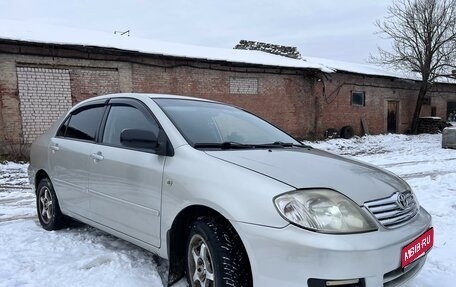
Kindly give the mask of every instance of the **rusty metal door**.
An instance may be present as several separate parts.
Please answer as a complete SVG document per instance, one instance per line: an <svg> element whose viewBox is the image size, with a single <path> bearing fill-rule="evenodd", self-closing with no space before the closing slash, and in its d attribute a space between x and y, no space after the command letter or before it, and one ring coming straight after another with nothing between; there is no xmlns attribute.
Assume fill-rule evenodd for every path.
<svg viewBox="0 0 456 287"><path fill-rule="evenodd" d="M398 131L397 127L398 125L398 102L396 101L388 101L387 110L387 131L390 133L397 133Z"/></svg>
<svg viewBox="0 0 456 287"><path fill-rule="evenodd" d="M456 122L456 102L447 102L447 121L452 122Z"/></svg>

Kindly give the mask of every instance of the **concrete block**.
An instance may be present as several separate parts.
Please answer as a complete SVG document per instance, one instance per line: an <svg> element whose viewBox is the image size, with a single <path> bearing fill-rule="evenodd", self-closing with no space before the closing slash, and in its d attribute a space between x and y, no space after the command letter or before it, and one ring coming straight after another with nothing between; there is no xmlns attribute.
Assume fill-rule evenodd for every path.
<svg viewBox="0 0 456 287"><path fill-rule="evenodd" d="M446 127L442 132L442 148L455 148L456 150L456 127Z"/></svg>

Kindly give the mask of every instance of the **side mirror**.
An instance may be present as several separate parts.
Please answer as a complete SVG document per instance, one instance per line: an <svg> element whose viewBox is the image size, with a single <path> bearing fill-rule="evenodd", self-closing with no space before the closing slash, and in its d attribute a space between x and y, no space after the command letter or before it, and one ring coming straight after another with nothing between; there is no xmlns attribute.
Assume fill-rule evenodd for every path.
<svg viewBox="0 0 456 287"><path fill-rule="evenodd" d="M146 130L136 129L124 129L120 135L120 141L123 146L127 147L140 149L145 150L156 150L159 145L158 139L156 135L152 132Z"/></svg>

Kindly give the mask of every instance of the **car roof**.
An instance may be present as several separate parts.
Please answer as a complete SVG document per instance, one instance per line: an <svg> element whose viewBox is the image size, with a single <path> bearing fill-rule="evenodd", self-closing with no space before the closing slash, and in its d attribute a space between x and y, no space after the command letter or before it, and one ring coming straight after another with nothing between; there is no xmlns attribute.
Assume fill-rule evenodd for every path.
<svg viewBox="0 0 456 287"><path fill-rule="evenodd" d="M82 101L73 107L74 108L82 105L87 104L93 101L114 98L131 98L140 100L155 99L181 99L192 100L217 103L216 101L200 98L187 96L167 94L147 93L113 93L115 94L110 94L99 96L93 97Z"/></svg>

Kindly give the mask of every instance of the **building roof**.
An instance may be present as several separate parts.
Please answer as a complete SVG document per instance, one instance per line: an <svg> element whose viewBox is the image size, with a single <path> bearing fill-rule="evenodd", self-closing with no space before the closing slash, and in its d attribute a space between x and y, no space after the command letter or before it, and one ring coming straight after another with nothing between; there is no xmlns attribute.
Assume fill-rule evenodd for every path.
<svg viewBox="0 0 456 287"><path fill-rule="evenodd" d="M368 75L384 76L389 77L409 79L406 75L390 71L378 66L371 64L367 64L353 63L342 61L313 57L309 57L303 56L302 59L310 62L319 64L336 71L342 71Z"/></svg>
<svg viewBox="0 0 456 287"><path fill-rule="evenodd" d="M279 56L257 51L250 51L179 44L134 37L122 36L104 32L71 28L67 27L46 25L24 22L5 20L0 20L0 39L5 39L38 43L70 45L76 45L117 49L142 53L149 54L218 61L224 61L236 63L243 63L279 67L316 69L325 72L334 72L319 64Z"/></svg>
<svg viewBox="0 0 456 287"><path fill-rule="evenodd" d="M359 74L417 80L417 78L393 72L371 64L361 64L311 57L302 56L302 59L294 59L259 51L209 47L179 44L134 37L122 36L104 32L32 23L7 20L0 20L0 39L49 44L74 45L91 47L110 48L148 54L206 60L221 61L288 68L315 69L327 73L341 71Z"/></svg>

